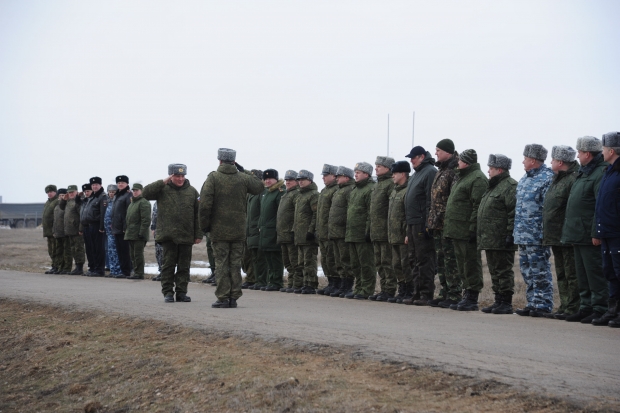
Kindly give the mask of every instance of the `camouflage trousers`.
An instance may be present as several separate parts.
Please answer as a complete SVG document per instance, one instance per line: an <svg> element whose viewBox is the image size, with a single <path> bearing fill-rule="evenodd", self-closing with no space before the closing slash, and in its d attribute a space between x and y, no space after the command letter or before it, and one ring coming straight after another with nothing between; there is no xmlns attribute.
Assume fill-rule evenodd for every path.
<svg viewBox="0 0 620 413"><path fill-rule="evenodd" d="M437 272L441 288L438 297L445 299L450 299L456 301L460 301L462 292L462 282L458 274L455 252L452 240L443 238L443 230L433 230L434 238L435 250L437 258Z"/></svg>
<svg viewBox="0 0 620 413"><path fill-rule="evenodd" d="M268 273L267 278L267 286L274 286L279 289L283 287L283 271L284 269L282 255L281 251L263 251L264 256L267 264Z"/></svg>
<svg viewBox="0 0 620 413"><path fill-rule="evenodd" d="M354 278L354 276L351 267L350 249L349 244L342 239L336 239L332 240L334 249L334 253L336 269L340 278Z"/></svg>
<svg viewBox="0 0 620 413"><path fill-rule="evenodd" d="M57 258L57 264L56 268L62 271L72 271L72 257L71 253L70 240L66 237L56 238L56 247L55 254Z"/></svg>
<svg viewBox="0 0 620 413"><path fill-rule="evenodd" d="M550 311L553 309L553 290L552 275L550 265L550 248L542 245L519 245L519 259L520 271L526 286L526 298L528 307Z"/></svg>
<svg viewBox="0 0 620 413"><path fill-rule="evenodd" d="M244 243L243 257L242 262L242 267L243 271L246 275L245 282L250 283L255 283L255 274L252 259L252 254L250 248Z"/></svg>
<svg viewBox="0 0 620 413"><path fill-rule="evenodd" d="M408 248L406 244L399 245L391 245L392 251L392 267L394 276L397 283L408 283L412 285L412 275L409 263L408 254L407 250ZM396 293L396 287L392 290L387 290L387 292L392 293Z"/></svg>
<svg viewBox="0 0 620 413"><path fill-rule="evenodd" d="M106 232L106 235L108 243L107 253L108 263L108 267L110 270L110 275L121 275L122 273L116 247L116 240L114 235L110 232Z"/></svg>
<svg viewBox="0 0 620 413"><path fill-rule="evenodd" d="M129 240L130 252L130 256L133 267L134 275L140 277L144 278L144 269L145 265L144 254L144 250L146 245L146 241L138 240Z"/></svg>
<svg viewBox="0 0 620 413"><path fill-rule="evenodd" d="M587 311L595 311L601 313L605 313L608 307L609 291L608 283L603 274L601 247L592 245L574 245L575 263L580 295L580 310Z"/></svg>
<svg viewBox="0 0 620 413"><path fill-rule="evenodd" d="M85 264L85 257L84 244L83 237L79 235L72 236L68 236L70 243L71 254L74 261L77 266Z"/></svg>
<svg viewBox="0 0 620 413"><path fill-rule="evenodd" d="M349 243L350 249L351 269L355 278L355 284L354 293L363 296L368 296L374 294L375 290L377 272L375 267L373 245L369 242L354 242Z"/></svg>
<svg viewBox="0 0 620 413"><path fill-rule="evenodd" d="M512 296L514 293L514 273L513 268L515 256L515 250L485 250L486 259L492 282L492 289L495 294L506 296Z"/></svg>
<svg viewBox="0 0 620 413"><path fill-rule="evenodd" d="M173 294L173 292L186 294L188 290L188 286L190 275L190 266L191 262L193 245L179 244L170 241L162 242L163 252L163 265L161 275L161 279L162 293L164 296Z"/></svg>
<svg viewBox="0 0 620 413"><path fill-rule="evenodd" d="M317 265L318 245L300 245L298 248L298 264L302 267L303 279L303 286L318 288Z"/></svg>
<svg viewBox="0 0 620 413"><path fill-rule="evenodd" d="M323 272L326 277L338 277L338 273L336 268L333 241L329 240L319 241L319 246L321 254L321 265Z"/></svg>
<svg viewBox="0 0 620 413"><path fill-rule="evenodd" d="M559 294L561 304L557 311L560 313L573 314L579 311L580 305L579 287L576 272L574 250L573 246L551 246L554 257L555 268Z"/></svg>
<svg viewBox="0 0 620 413"><path fill-rule="evenodd" d="M379 275L380 285L381 291L390 294L395 293L396 289L396 277L395 277L392 265L392 246L387 242L373 242L374 258L376 269Z"/></svg>
<svg viewBox="0 0 620 413"><path fill-rule="evenodd" d="M215 292L216 297L220 301L224 301L230 299L239 299L242 295L241 284L242 286L241 268L244 252L245 243L243 241L233 242L226 242L212 242L215 262L218 269L216 273L216 282L217 286Z"/></svg>
<svg viewBox="0 0 620 413"><path fill-rule="evenodd" d="M268 271L267 262L264 255L263 251L257 248L250 248L252 259L252 266L254 270L254 279L256 284L262 286L267 286Z"/></svg>
<svg viewBox="0 0 620 413"><path fill-rule="evenodd" d="M462 285L463 290L467 290L476 292L480 292L483 287L483 279L481 259L481 252L477 248L476 242L471 243L467 240L460 240L452 239L459 276L461 277Z"/></svg>
<svg viewBox="0 0 620 413"><path fill-rule="evenodd" d="M161 274L163 262L163 248L161 244L162 243L155 242L155 254L156 260L158 264L158 272L160 272Z"/></svg>
<svg viewBox="0 0 620 413"><path fill-rule="evenodd" d="M300 266L299 259L298 247L292 243L281 244L282 258L283 264L287 270L288 273L287 288L292 288L297 289L303 287L303 267Z"/></svg>
<svg viewBox="0 0 620 413"><path fill-rule="evenodd" d="M414 291L414 297L429 300L433 298L435 288L434 279L436 271L436 254L433 239L427 238L424 224L417 224L413 225L407 225L408 249L408 256L411 268Z"/></svg>
<svg viewBox="0 0 620 413"><path fill-rule="evenodd" d="M215 273L216 269L216 264L214 256L214 253L211 240L209 235L207 232L206 237L206 242L207 254L211 272L212 274Z"/></svg>
<svg viewBox="0 0 620 413"><path fill-rule="evenodd" d="M60 263L59 262L57 255L56 257L57 251L56 253L57 248L56 244L56 238L52 237L46 237L47 239L48 254L51 260L51 266L55 268L60 268L56 266Z"/></svg>

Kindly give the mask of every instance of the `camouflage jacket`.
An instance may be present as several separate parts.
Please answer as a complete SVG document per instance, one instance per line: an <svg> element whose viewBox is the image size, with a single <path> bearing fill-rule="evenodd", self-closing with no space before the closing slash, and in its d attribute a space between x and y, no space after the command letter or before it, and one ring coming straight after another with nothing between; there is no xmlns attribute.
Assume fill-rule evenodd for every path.
<svg viewBox="0 0 620 413"><path fill-rule="evenodd" d="M371 194L370 207L370 235L373 242L388 242L388 220L389 198L395 186L392 180L392 172L388 172L385 174L377 177L377 184L375 184Z"/></svg>
<svg viewBox="0 0 620 413"><path fill-rule="evenodd" d="M246 229L246 243L249 248L259 248L259 228L258 224L260 217L260 208L261 194L249 194L247 197L247 206ZM263 189L263 193L267 190Z"/></svg>
<svg viewBox="0 0 620 413"><path fill-rule="evenodd" d="M151 220L151 204L142 195L140 196L130 198L130 204L127 209L126 217L123 221L126 228L124 236L124 240L138 240L149 241L149 228ZM115 203L119 201L116 199Z"/></svg>
<svg viewBox="0 0 620 413"><path fill-rule="evenodd" d="M444 237L461 240L468 240L471 233L477 234L477 226L478 208L483 195L486 191L488 187L488 181L485 175L481 172L479 163L475 163L463 169L457 169L456 172L458 179L454 184L447 202L444 220Z"/></svg>
<svg viewBox="0 0 620 413"><path fill-rule="evenodd" d="M443 230L444 226L444 218L448 199L453 185L456 179L456 169L458 165L458 153L455 152L449 160L442 162L435 162L438 170L434 178L431 189L431 200L428 218L427 219L427 227L432 229Z"/></svg>
<svg viewBox="0 0 620 413"><path fill-rule="evenodd" d="M355 187L351 193L348 205L347 214L345 240L347 242L366 242L366 234L370 234L370 198L375 185L374 181L370 178L355 183Z"/></svg>
<svg viewBox="0 0 620 413"><path fill-rule="evenodd" d="M407 185L407 181L404 184L395 186L390 195L389 201L388 220L388 240L391 245L403 245L407 235L407 231L405 211L405 201Z"/></svg>
<svg viewBox="0 0 620 413"><path fill-rule="evenodd" d="M328 225L329 221L329 214L334 193L339 189L338 185L334 179L334 182L322 189L319 195L317 217L317 232L319 240L324 241L329 240L329 229Z"/></svg>
<svg viewBox="0 0 620 413"><path fill-rule="evenodd" d="M154 200L158 202L158 219L156 237L156 241L160 243L167 242L184 245L193 245L196 239L201 239L203 236L199 226L199 195L196 189L191 185L187 178L181 187L176 186L171 180L166 184L161 180L156 181L144 187L142 195L146 200Z"/></svg>
<svg viewBox="0 0 620 413"><path fill-rule="evenodd" d="M57 203L54 209L54 213L53 234L54 238L61 238L65 237L64 226L64 211L60 207L59 203Z"/></svg>
<svg viewBox="0 0 620 413"><path fill-rule="evenodd" d="M351 193L355 187L355 181L352 179L343 184L339 184L339 189L333 194L329 215L329 239L344 239L346 234L347 216L348 205Z"/></svg>
<svg viewBox="0 0 620 413"><path fill-rule="evenodd" d="M595 211L596 203L602 178L609 164L604 161L602 153L600 153L586 165L580 167L574 183L571 189L566 208L565 222L562 231L561 243L571 245L592 245L592 238L598 238L598 233L596 228Z"/></svg>
<svg viewBox="0 0 620 413"><path fill-rule="evenodd" d="M481 250L516 250L514 244L509 248L506 247L506 238L512 235L514 226L514 217L516 201L516 192L517 182L510 176L508 171L493 177L489 181L489 186L487 191L483 195L479 205L477 219L478 223L477 230L477 247Z"/></svg>
<svg viewBox="0 0 620 413"><path fill-rule="evenodd" d="M434 161L429 152L426 151L425 158L419 166L415 168L415 173L409 178L406 201L407 225L426 225L431 205L431 193L432 187L437 170L434 166Z"/></svg>
<svg viewBox="0 0 620 413"><path fill-rule="evenodd" d="M572 166L566 171L559 171L554 177L545 196L543 204L543 240L542 245L551 246L562 246L561 241L562 230L564 223L567 202L571 189L576 178L579 167L578 163L574 162Z"/></svg>
<svg viewBox="0 0 620 413"><path fill-rule="evenodd" d="M82 202L80 197L77 196L73 199L65 200L60 200L59 203L60 208L64 211L64 228L65 236L74 236L79 235L80 232L83 232L82 227L80 220L80 210Z"/></svg>
<svg viewBox="0 0 620 413"><path fill-rule="evenodd" d="M203 185L200 194L200 228L204 234L208 232L211 242L225 241L229 242L238 241L245 241L246 237L247 194L258 195L265 189L262 181L247 171L240 173L234 165L222 163L217 170L210 173ZM159 222L161 218L158 215L158 225L157 232L159 232ZM162 207L160 203L159 207L161 216Z"/></svg>
<svg viewBox="0 0 620 413"><path fill-rule="evenodd" d="M542 245L542 227L543 221L542 216L543 206L545 195L550 185L554 175L551 169L543 164L540 168L529 170L520 180L517 187L515 216L514 239L514 243L518 245Z"/></svg>
<svg viewBox="0 0 620 413"><path fill-rule="evenodd" d="M52 198L47 200L44 206L42 217L43 237L53 237L54 212L55 208L59 201L58 194Z"/></svg>
<svg viewBox="0 0 620 413"><path fill-rule="evenodd" d="M285 192L284 180L278 180L276 183L266 189L261 196L260 209L260 217L258 222L259 230L259 248L264 251L281 251L281 247L277 243L277 214L282 197Z"/></svg>
<svg viewBox="0 0 620 413"><path fill-rule="evenodd" d="M299 187L297 186L289 190L287 190L280 199L277 215L277 223L276 227L277 233L277 243L282 244L290 244L294 242L294 236L293 229L294 225L295 205L299 192Z"/></svg>
<svg viewBox="0 0 620 413"><path fill-rule="evenodd" d="M295 245L313 245L319 241L315 239L311 241L307 241L307 234L310 233L315 234L316 230L316 221L319 195L316 184L313 182L304 188L299 189L299 195L296 200L295 206L294 229L294 237Z"/></svg>

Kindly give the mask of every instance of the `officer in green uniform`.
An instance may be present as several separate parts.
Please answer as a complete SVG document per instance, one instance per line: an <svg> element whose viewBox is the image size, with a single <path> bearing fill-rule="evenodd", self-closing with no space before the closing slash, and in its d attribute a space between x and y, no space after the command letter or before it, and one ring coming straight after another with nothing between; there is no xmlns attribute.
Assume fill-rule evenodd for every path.
<svg viewBox="0 0 620 413"><path fill-rule="evenodd" d="M253 270L253 285L248 288L258 290L267 286L267 263L263 251L259 249L259 228L261 194L264 193L265 188L260 194L250 194L247 198L246 241L248 251L251 257L251 261ZM263 170L252 169L251 174L262 180Z"/></svg>
<svg viewBox="0 0 620 413"><path fill-rule="evenodd" d="M42 217L43 237L47 238L48 253L52 262L51 267L45 274L56 274L59 270L58 266L59 264L58 258L56 255L56 241L53 235L54 209L58 203L57 188L55 185L48 185L44 188L48 198L44 206Z"/></svg>
<svg viewBox="0 0 620 413"><path fill-rule="evenodd" d="M127 213L125 222L126 226L124 237L125 240L129 241L131 261L133 265L133 275L128 279L144 279L144 249L149 238L149 228L151 220L151 204L142 195L143 186L138 183L134 183L132 187L132 194L133 196L127 209Z"/></svg>
<svg viewBox="0 0 620 413"><path fill-rule="evenodd" d="M81 198L78 194L76 185L69 185L67 189L67 199L59 201L59 206L64 212L65 235L69 241L69 248L72 259L75 263L75 269L68 274L72 275L83 275L83 268L85 261L84 241L81 235L82 229L80 221L80 216Z"/></svg>
<svg viewBox="0 0 620 413"><path fill-rule="evenodd" d="M296 179L298 175L296 171L292 170L287 170L284 178L286 189L286 193L281 197L277 214L277 242L281 248L282 258L283 264L287 270L288 274L287 286L280 289L281 292L293 293L295 289L301 289L303 285L303 275L302 268L299 263L298 254L298 249L294 242L294 235L293 231L294 227L295 203L299 194L299 187Z"/></svg>
<svg viewBox="0 0 620 413"><path fill-rule="evenodd" d="M58 197L59 201L54 208L54 215L53 234L56 241L56 254L58 257L58 274L68 274L71 272L72 262L72 258L69 239L65 236L64 211L60 206L61 200L66 202L67 190L61 187L58 191Z"/></svg>
<svg viewBox="0 0 620 413"><path fill-rule="evenodd" d="M295 293L306 294L315 294L318 285L317 268L317 264L318 246L316 236L316 220L319 196L316 184L313 182L314 176L309 170L300 170L297 179L300 188L298 197L295 205L294 228L294 240L295 244L298 248L298 260L303 269L303 287L294 291Z"/></svg>
<svg viewBox="0 0 620 413"><path fill-rule="evenodd" d="M267 278L267 285L260 290L264 291L279 291L283 286L283 272L284 268L282 259L281 248L277 242L277 214L280 202L285 190L284 180L279 179L278 171L274 169L266 169L263 173L263 179L265 186L265 191L261 194L260 211L260 217L258 222L259 232L259 248L262 252L266 260L268 273Z"/></svg>
<svg viewBox="0 0 620 413"><path fill-rule="evenodd" d="M317 233L321 255L321 264L323 272L328 280L328 285L326 288L317 290L317 294L324 295L328 295L340 288L340 278L336 268L333 242L329 238L329 213L334 193L339 189L336 180L337 167L329 164L323 164L322 177L325 186L321 191L319 195L317 217Z"/></svg>
<svg viewBox="0 0 620 413"><path fill-rule="evenodd" d="M388 211L388 239L392 249L392 272L398 286L399 294L395 297L393 291L387 302L391 303L401 303L405 296L405 284L412 284L412 275L408 255L408 248L406 242L407 230L405 204L405 200L411 167L408 161L398 161L391 166L392 178L395 186L390 195Z"/></svg>

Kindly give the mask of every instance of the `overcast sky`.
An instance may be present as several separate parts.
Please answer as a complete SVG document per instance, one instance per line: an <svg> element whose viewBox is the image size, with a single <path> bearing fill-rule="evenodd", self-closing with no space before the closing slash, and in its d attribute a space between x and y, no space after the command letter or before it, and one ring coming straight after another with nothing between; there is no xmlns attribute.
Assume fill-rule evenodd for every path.
<svg viewBox="0 0 620 413"><path fill-rule="evenodd" d="M434 153L436 142L449 136L459 149L476 148L484 172L489 153L504 153L513 159L512 177L521 178L523 145L538 142L549 148L561 144L575 145L577 137L620 130L620 1L304 1L0 1L0 194L5 202L44 202L44 187L51 182L59 187L87 182L90 176L100 176L107 185L119 174L128 175L131 182L147 183L166 177L168 163L187 163L189 180L199 191L208 173L217 168L217 147L236 148L238 162L247 168L287 170L307 169L314 172L319 188L322 163L353 167L357 161L371 162L387 152L387 117L390 113L390 155L400 161L412 146L412 115L415 110L415 143Z"/></svg>

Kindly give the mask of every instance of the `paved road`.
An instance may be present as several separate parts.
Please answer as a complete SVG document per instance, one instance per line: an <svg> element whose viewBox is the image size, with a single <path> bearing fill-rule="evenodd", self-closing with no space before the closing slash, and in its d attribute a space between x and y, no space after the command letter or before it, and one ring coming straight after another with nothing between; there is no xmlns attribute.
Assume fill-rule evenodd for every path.
<svg viewBox="0 0 620 413"><path fill-rule="evenodd" d="M488 315L480 312L468 313L440 309L311 296L304 296L274 292L246 291L237 309L211 309L210 304L215 300L213 287L192 283L189 288L193 303L164 304L157 282L121 280L0 271L0 297L67 306L79 309L105 311L184 323L189 326L225 330L237 334L255 334L270 339L278 337L312 343L351 346L365 353L375 353L386 358L410 362L417 365L436 366L449 371L500 381L545 394L585 401L603 400L620 405L620 330L544 319L525 318L514 315Z"/></svg>

